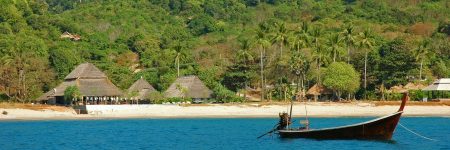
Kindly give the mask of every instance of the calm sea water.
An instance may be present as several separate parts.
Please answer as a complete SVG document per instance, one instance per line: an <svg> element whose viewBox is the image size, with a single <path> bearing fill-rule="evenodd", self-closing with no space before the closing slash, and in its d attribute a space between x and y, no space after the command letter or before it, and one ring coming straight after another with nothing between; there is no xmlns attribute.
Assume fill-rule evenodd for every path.
<svg viewBox="0 0 450 150"><path fill-rule="evenodd" d="M396 130L392 141L387 142L354 140L322 140L300 139L279 139L276 135L257 139L255 138L268 130L277 122L277 118L251 118L227 119L223 118L213 119L136 119L114 120L72 120L28 121L0 121L0 149L4 150L15 149L99 149L450 149L450 118L440 117L403 117L400 122L408 128L428 137L439 141L432 141L421 138L398 126ZM311 118L311 124L312 128L329 127L366 121L373 118Z"/></svg>

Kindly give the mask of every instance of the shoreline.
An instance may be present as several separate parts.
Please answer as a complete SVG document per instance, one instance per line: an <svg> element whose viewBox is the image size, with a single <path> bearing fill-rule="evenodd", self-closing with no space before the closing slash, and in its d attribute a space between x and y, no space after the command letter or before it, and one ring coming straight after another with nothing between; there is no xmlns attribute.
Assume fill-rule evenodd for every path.
<svg viewBox="0 0 450 150"><path fill-rule="evenodd" d="M34 117L12 118L0 118L0 122L15 121L31 121L62 120L60 121L69 120L116 120L139 119L217 119L241 119L252 118L250 119L259 118L276 118L279 116L255 116L251 115L245 116L228 116L222 115L224 116L140 116L118 117L108 117L104 116L100 117L93 116L85 117L54 117L50 118ZM354 116L308 116L308 118L370 118L383 117L381 116L362 116L356 115ZM402 115L402 117L409 117L413 118L418 117L418 118L423 117L431 117L446 118L450 118L450 115ZM304 116L295 116L294 114L293 118L304 118Z"/></svg>
<svg viewBox="0 0 450 150"><path fill-rule="evenodd" d="M91 114L76 114L74 110L70 108L58 111L45 109L43 110L36 110L16 108L0 108L0 121L17 120L90 120L113 119L148 119L195 118L278 118L278 112L287 111L287 106L279 105L247 105L243 104L239 105L223 105L217 104L202 106L159 105L133 105L116 107L106 106L102 109L96 108L101 106L93 106L97 111L91 111ZM307 105L308 113L308 117L317 118L346 117L378 117L392 114L398 110L398 106L376 106L365 103L351 104L328 104L314 103ZM450 106L413 106L406 106L402 116L407 117L450 117ZM293 118L300 118L305 116L305 105L294 104ZM3 111L7 111L7 115L1 114Z"/></svg>
<svg viewBox="0 0 450 150"><path fill-rule="evenodd" d="M226 115L228 116L222 115L224 116L140 116L118 117L104 117L106 116L98 117L62 117L42 118L38 117L36 118L32 117L28 118L0 118L0 123L2 122L15 121L59 121L82 120L116 120L139 119L250 119L267 118L271 118L275 119L279 116L232 116ZM383 117L381 116L307 116L310 118L371 118L373 119L379 117ZM402 115L402 117L414 118L429 117L446 118L450 118L450 115ZM294 114L293 118L304 118L304 116L295 116Z"/></svg>

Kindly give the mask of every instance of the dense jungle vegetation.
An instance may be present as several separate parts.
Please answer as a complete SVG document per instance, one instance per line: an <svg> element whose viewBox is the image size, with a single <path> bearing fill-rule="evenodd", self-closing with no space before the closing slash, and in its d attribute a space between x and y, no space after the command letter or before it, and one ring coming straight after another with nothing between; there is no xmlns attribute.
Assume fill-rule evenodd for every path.
<svg viewBox="0 0 450 150"><path fill-rule="evenodd" d="M257 89L264 83L265 99L283 99L290 96L297 89L290 84L298 83L300 89L306 89L317 83L334 90L337 96L345 98L349 95L358 99L380 99L383 91L393 86L413 82L431 83L436 78L450 77L450 1L446 0L245 0L137 0L131 1L109 0L0 0L0 100L28 102L61 83L66 75L79 64L85 62L93 63L107 74L113 83L122 89L127 89L131 84L142 76L158 90L163 92L180 75L198 75L213 92L216 99L227 101L239 100L234 94L246 86ZM80 35L81 39L59 38L65 32Z"/></svg>

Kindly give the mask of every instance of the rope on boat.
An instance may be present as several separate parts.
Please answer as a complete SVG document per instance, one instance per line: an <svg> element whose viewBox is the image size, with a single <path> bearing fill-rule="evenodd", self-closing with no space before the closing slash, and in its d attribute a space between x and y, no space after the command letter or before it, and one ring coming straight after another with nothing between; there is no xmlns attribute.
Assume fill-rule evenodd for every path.
<svg viewBox="0 0 450 150"><path fill-rule="evenodd" d="M409 129L403 125L399 122L398 124L406 130L416 135L417 136L418 136L425 139L433 141L437 141L437 140L430 138L424 136Z"/></svg>

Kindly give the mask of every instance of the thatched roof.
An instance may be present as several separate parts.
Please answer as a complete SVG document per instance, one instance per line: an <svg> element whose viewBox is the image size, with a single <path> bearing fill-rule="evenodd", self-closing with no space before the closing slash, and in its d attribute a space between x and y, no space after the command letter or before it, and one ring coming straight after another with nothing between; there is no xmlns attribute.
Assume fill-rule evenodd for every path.
<svg viewBox="0 0 450 150"><path fill-rule="evenodd" d="M306 95L317 95L328 94L332 94L332 90L329 89L321 85L316 84L312 86L306 93Z"/></svg>
<svg viewBox="0 0 450 150"><path fill-rule="evenodd" d="M74 79L86 78L90 79L99 78L107 78L107 76L105 74L92 64L90 63L83 63L78 66L69 74L65 77L65 80Z"/></svg>
<svg viewBox="0 0 450 150"><path fill-rule="evenodd" d="M183 76L185 77L181 77L177 78L175 82L166 90L165 95L165 96L170 98L173 97L178 97L199 98L210 98L212 94L212 91L206 87L200 79L196 76Z"/></svg>
<svg viewBox="0 0 450 150"><path fill-rule="evenodd" d="M83 63L76 67L70 74L65 77L65 81L59 85L55 88L49 91L37 99L35 100L45 100L52 97L57 96L64 96L64 92L67 87L72 86L77 86L80 91L81 95L86 96L118 96L122 95L121 90L114 85L107 77L107 76L92 64L88 63Z"/></svg>
<svg viewBox="0 0 450 150"><path fill-rule="evenodd" d="M149 84L146 80L141 77L141 78L134 83L128 90L128 92L138 92L138 94L137 98L140 99L147 99L151 92L156 92L156 91L153 87L153 86Z"/></svg>

